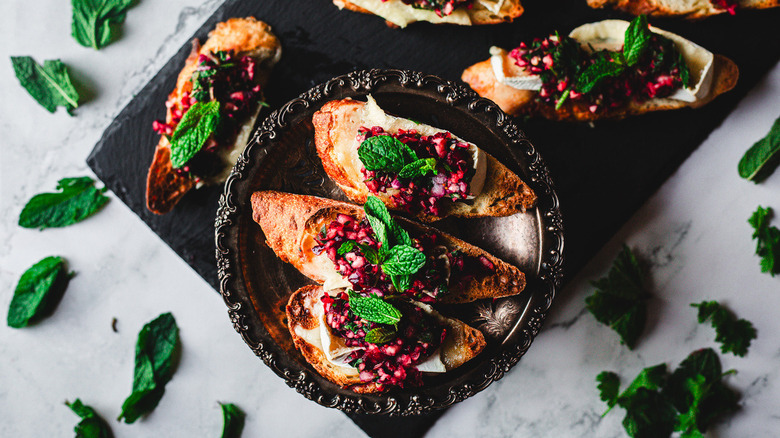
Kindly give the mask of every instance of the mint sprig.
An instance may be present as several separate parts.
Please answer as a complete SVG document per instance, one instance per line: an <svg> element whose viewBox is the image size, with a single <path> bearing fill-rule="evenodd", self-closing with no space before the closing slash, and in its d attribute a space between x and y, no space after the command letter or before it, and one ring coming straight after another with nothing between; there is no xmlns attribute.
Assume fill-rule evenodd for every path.
<svg viewBox="0 0 780 438"><path fill-rule="evenodd" d="M172 135L170 140L171 146L171 163L173 168L181 168L192 158L199 152L208 139L216 132L220 122L220 103L217 101L204 102L197 102L188 109L177 126Z"/></svg>
<svg viewBox="0 0 780 438"><path fill-rule="evenodd" d="M54 193L44 193L33 196L21 211L18 224L25 228L37 228L42 229L56 227L62 227L74 224L87 218L98 211L108 202L109 198L103 195L105 188L98 189L94 185L94 180L89 177L80 177L76 178L63 178L58 183L56 189L62 191Z"/></svg>
<svg viewBox="0 0 780 438"><path fill-rule="evenodd" d="M62 257L52 256L43 259L25 271L21 277L15 289L9 308L7 316L7 326L15 328L22 328L37 320L39 320L48 314L54 309L64 293L73 274L67 271L65 261Z"/></svg>
<svg viewBox="0 0 780 438"><path fill-rule="evenodd" d="M80 96L73 85L66 65L57 59L44 61L42 67L30 56L11 57L12 64L15 74L20 83L35 100L49 112L53 114L58 106L65 107L68 113L72 115L72 110L78 107Z"/></svg>
<svg viewBox="0 0 780 438"><path fill-rule="evenodd" d="M624 41L623 54L625 62L628 66L635 66L641 58L643 54L647 51L652 33L649 29L649 25L645 15L640 15L631 21L625 33Z"/></svg>
<svg viewBox="0 0 780 438"><path fill-rule="evenodd" d="M420 159L408 164L404 166L398 174L399 178L414 178L430 174L436 175L438 173L436 167L436 160L433 158L428 158L426 159Z"/></svg>
<svg viewBox="0 0 780 438"><path fill-rule="evenodd" d="M405 245L397 245L392 248L389 253L389 257L381 266L384 273L390 275L413 275L425 265L426 257L421 251L413 247Z"/></svg>
<svg viewBox="0 0 780 438"><path fill-rule="evenodd" d="M780 116L774 123L767 135L748 149L740 160L738 166L738 172L741 177L754 182L758 183L764 180L773 173L780 163Z"/></svg>
<svg viewBox="0 0 780 438"><path fill-rule="evenodd" d="M124 22L127 11L133 4L133 0L71 0L72 6L72 37L80 44L85 47L90 47L98 50L111 42L120 34L118 27Z"/></svg>
<svg viewBox="0 0 780 438"><path fill-rule="evenodd" d="M358 149L358 155L366 170L375 171L385 171L395 173L399 172L408 164L418 160L416 153L406 145L397 139L389 135L376 135L368 138L362 142Z"/></svg>
<svg viewBox="0 0 780 438"><path fill-rule="evenodd" d="M402 315L398 309L381 299L375 296L362 297L351 290L348 290L350 310L357 316L367 321L372 322L391 325L396 324L400 321Z"/></svg>

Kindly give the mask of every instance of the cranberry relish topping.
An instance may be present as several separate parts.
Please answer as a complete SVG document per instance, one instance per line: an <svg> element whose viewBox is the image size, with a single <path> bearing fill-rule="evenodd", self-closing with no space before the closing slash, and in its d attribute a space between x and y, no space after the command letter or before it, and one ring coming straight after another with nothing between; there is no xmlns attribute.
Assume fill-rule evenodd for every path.
<svg viewBox="0 0 780 438"><path fill-rule="evenodd" d="M403 316L396 327L367 321L357 316L350 310L349 297L345 291L332 298L327 292L321 296L325 311L325 320L334 334L344 339L346 346L357 347L347 358L348 363L358 369L361 382L378 382L381 391L386 386L418 386L422 384L421 373L416 366L430 356L442 343L447 334L446 329L432 317L416 306L401 302L393 303L400 309ZM386 343L370 343L366 341L366 334L370 331L378 328L396 332Z"/></svg>
<svg viewBox="0 0 780 438"><path fill-rule="evenodd" d="M615 76L604 78L588 92L583 92L578 86L578 81L585 70L590 66L597 63L623 63L623 47L616 51L597 51L590 53L581 48L580 43L571 37L555 35L542 39L537 38L528 44L524 43L510 52L509 56L515 60L516 65L541 78L542 84L538 97L542 102L559 106L566 99L585 104L592 113L623 106L633 101L639 103L655 98L668 97L678 89L686 85L689 78L689 71L680 54L672 41L658 34L650 33L647 47L635 65L625 68Z"/></svg>
<svg viewBox="0 0 780 438"><path fill-rule="evenodd" d="M218 173L221 169L221 162L215 155L220 149L229 145L233 142L243 121L254 112L261 97L261 87L254 82L256 74L256 61L250 56L236 57L232 51L220 51L199 55L197 67L190 80L193 89L183 92L180 100L172 98L165 103L173 117L170 123L159 120L153 122L153 129L161 135L171 136L184 115L194 103L199 102L219 101L220 105L220 124L215 135L211 137L197 154L182 167L176 170L181 174L191 174L196 180Z"/></svg>
<svg viewBox="0 0 780 438"><path fill-rule="evenodd" d="M470 9L473 5L473 0L402 0L403 3L411 6L417 9L433 10L439 17L449 16L458 7L464 6ZM388 0L381 0L384 2Z"/></svg>
<svg viewBox="0 0 780 438"><path fill-rule="evenodd" d="M413 150L419 159L436 159L435 173L407 178L401 178L397 172L361 169L367 188L374 194L382 193L389 195L395 206L401 207L411 213L424 212L438 217L444 202L474 198L470 192L470 182L475 173L473 158L468 144L457 140L449 132L440 132L430 136L424 136L413 130L400 130L395 134L386 133L382 127L376 126L369 128L363 127L359 129L357 140L361 143L369 138L377 136L389 136L399 141Z"/></svg>
<svg viewBox="0 0 780 438"><path fill-rule="evenodd" d="M730 15L735 15L736 9L738 6L738 1L734 0L710 0L710 3L717 8L726 10Z"/></svg>
<svg viewBox="0 0 780 438"><path fill-rule="evenodd" d="M490 273L495 270L493 263L483 256L478 258L466 256L458 251L450 251L439 243L437 235L430 233L412 239L413 247L423 252L426 257L425 265L412 277L409 289L397 291L388 275L383 272L380 265L372 262L372 258L381 245L376 239L374 232L366 219L359 221L350 215L339 214L335 220L325 227L316 239L318 243L312 250L317 254L325 253L334 264L340 275L348 280L356 292L384 297L397 294L426 303L434 303L439 296L448 292L450 287L456 287L476 275ZM355 245L349 244L349 251L340 250L345 243L352 241Z"/></svg>

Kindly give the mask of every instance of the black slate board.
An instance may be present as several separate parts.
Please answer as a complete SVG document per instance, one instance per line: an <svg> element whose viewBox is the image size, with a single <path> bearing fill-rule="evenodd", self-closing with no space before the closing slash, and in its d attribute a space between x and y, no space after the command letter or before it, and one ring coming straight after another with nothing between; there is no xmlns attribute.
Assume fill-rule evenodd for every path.
<svg viewBox="0 0 780 438"><path fill-rule="evenodd" d="M521 121L520 125L547 161L559 194L565 219L567 272L573 276L709 134L745 94L780 58L780 41L777 37L780 9L739 12L736 17L722 16L694 23L675 19L651 20L655 26L678 33L715 52L728 56L739 65L741 77L736 89L701 109L657 113L618 122L599 122L594 125L553 123L542 120ZM230 17L252 15L271 24L283 45L283 58L277 66L265 91L270 108L276 108L320 82L356 69L390 67L416 70L458 81L463 68L487 58L490 45L512 48L522 41L559 29L565 33L580 24L608 18L631 19L623 14L589 9L583 0L524 0L526 13L514 23L479 27L437 26L419 23L402 30L387 28L381 18L339 10L327 0L227 0L194 36L203 40L216 23ZM217 288L216 268L214 259L213 224L220 188L214 187L190 192L170 215L156 216L145 209L145 180L158 137L151 129L152 120L165 117L163 104L190 49L186 44L114 120L88 158L88 164L102 181L211 285ZM421 437L440 414L423 417L392 419L358 416L352 419L372 437L396 436Z"/></svg>

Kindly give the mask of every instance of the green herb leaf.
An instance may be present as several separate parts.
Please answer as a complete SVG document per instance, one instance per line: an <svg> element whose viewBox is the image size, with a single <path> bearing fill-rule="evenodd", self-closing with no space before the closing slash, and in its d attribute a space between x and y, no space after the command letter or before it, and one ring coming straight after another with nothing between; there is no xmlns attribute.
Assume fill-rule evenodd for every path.
<svg viewBox="0 0 780 438"><path fill-rule="evenodd" d="M388 342L392 340L396 337L396 329L391 326L387 327L377 327L371 330L366 334L365 339L366 342L374 344L383 344Z"/></svg>
<svg viewBox="0 0 780 438"><path fill-rule="evenodd" d="M645 15L640 15L632 20L625 33L625 38L623 52L627 65L632 66L636 65L649 46L650 38L652 34L649 29L649 25Z"/></svg>
<svg viewBox="0 0 780 438"><path fill-rule="evenodd" d="M663 363L655 366L644 368L637 376L628 387L618 398L618 403L624 407L630 405L630 401L641 388L655 391L662 387L668 376L667 366Z"/></svg>
<svg viewBox="0 0 780 438"><path fill-rule="evenodd" d="M392 217L383 201L377 197L369 195L364 206L364 210L373 229L375 223L371 221L375 219L385 225L387 235L391 237L394 245L411 245L412 241L407 231L402 228ZM388 251L391 245L387 245L383 250Z"/></svg>
<svg viewBox="0 0 780 438"><path fill-rule="evenodd" d="M108 202L109 198L103 195L105 188L98 189L94 187L94 181L89 177L81 177L79 178L64 178L59 181L57 187L61 192L39 194L30 199L21 212L18 223L21 227L30 228L38 228L42 229L54 227L63 227L82 221L99 210Z"/></svg>
<svg viewBox="0 0 780 438"><path fill-rule="evenodd" d="M157 406L164 393L164 387L171 378L174 370L174 357L180 347L177 325L173 316L169 313L165 313L145 325L139 333L136 348L135 367L132 393L125 401L122 407L122 411L118 419L123 420L128 424L134 422L141 416L150 412Z"/></svg>
<svg viewBox="0 0 780 438"><path fill-rule="evenodd" d="M597 289L592 295L586 298L586 307L598 321L609 326L619 334L622 342L632 349L644 328L646 317L646 301L650 295L643 289L644 275L638 261L630 249L625 245L615 260L607 276L591 283Z"/></svg>
<svg viewBox="0 0 780 438"><path fill-rule="evenodd" d="M337 251L338 256L339 255L343 255L354 251L358 244L354 241L348 240L342 243L339 247Z"/></svg>
<svg viewBox="0 0 780 438"><path fill-rule="evenodd" d="M608 407L611 408L617 403L620 381L619 377L615 372L603 371L595 378L599 383L597 387L600 393L600 399L607 403Z"/></svg>
<svg viewBox="0 0 780 438"><path fill-rule="evenodd" d="M375 236L377 240L380 244L380 250L384 255L389 251L390 245L388 237L388 233L386 225L378 218L370 214L366 213L366 217L374 232Z"/></svg>
<svg viewBox="0 0 780 438"><path fill-rule="evenodd" d="M423 176L429 173L437 175L436 162L435 158L429 158L417 160L404 166L399 173L398 176L402 178L414 178Z"/></svg>
<svg viewBox="0 0 780 438"><path fill-rule="evenodd" d="M124 22L127 10L132 4L134 0L71 0L72 6L72 35L77 42L85 47L91 47L97 50L109 44L119 33L118 26Z"/></svg>
<svg viewBox="0 0 780 438"><path fill-rule="evenodd" d="M99 416L95 410L91 407L82 403L79 398L71 403L66 401L65 404L82 419L74 428L75 438L113 438L113 434L109 426L103 418Z"/></svg>
<svg viewBox="0 0 780 438"><path fill-rule="evenodd" d="M392 248L389 253L390 257L381 265L383 272L388 275L410 275L414 274L424 266L426 261L426 256L420 251L412 246L404 245L397 245Z"/></svg>
<svg viewBox="0 0 780 438"><path fill-rule="evenodd" d="M376 249L370 246L364 244L360 244L354 241L347 240L343 242L339 247L337 251L338 255L343 255L348 253L353 252L357 249L363 254L370 263L375 264L381 264L382 258L379 254Z"/></svg>
<svg viewBox="0 0 780 438"><path fill-rule="evenodd" d="M15 74L20 83L36 101L48 111L53 114L58 106L64 106L69 113L78 106L79 95L72 83L65 64L58 60L45 60L43 66L38 65L29 55L19 57L11 57L11 59Z"/></svg>
<svg viewBox="0 0 780 438"><path fill-rule="evenodd" d="M23 273L15 289L9 308L7 319L7 326L15 328L22 328L52 312L61 298L73 273L68 273L66 268L64 259L60 257L50 256L38 262Z"/></svg>
<svg viewBox="0 0 780 438"><path fill-rule="evenodd" d="M220 105L218 101L211 101L209 102L195 102L184 115L171 136L171 163L174 168L180 168L186 164L203 146L210 137L214 134L218 127L220 122Z"/></svg>
<svg viewBox="0 0 780 438"><path fill-rule="evenodd" d="M563 105L569 96L571 90L567 88L563 93L560 98L556 101L555 108L556 111L560 109Z"/></svg>
<svg viewBox="0 0 780 438"><path fill-rule="evenodd" d="M635 438L654 438L670 436L674 428L676 417L676 413L673 407L659 392L642 387L638 389L632 398L626 404L626 415L622 423L629 436Z"/></svg>
<svg viewBox="0 0 780 438"><path fill-rule="evenodd" d="M349 305L352 312L357 316L367 321L383 324L395 324L399 322L401 318L401 312L390 304L375 296L362 297L350 290L349 292Z"/></svg>
<svg viewBox="0 0 780 438"><path fill-rule="evenodd" d="M407 290L411 288L411 275L390 275L391 281L394 287L398 293L402 293Z"/></svg>
<svg viewBox="0 0 780 438"><path fill-rule="evenodd" d="M222 410L224 422L223 425L222 438L238 438L241 436L245 423L246 413L233 403L220 403Z"/></svg>
<svg viewBox="0 0 780 438"><path fill-rule="evenodd" d="M738 356L745 356L752 340L756 338L757 334L756 330L750 322L744 319L737 319L733 313L716 301L703 301L698 304L694 303L690 306L698 308L698 319L699 323L703 323L709 319L716 331L716 342L721 343L721 352L726 353L731 352Z"/></svg>
<svg viewBox="0 0 780 438"><path fill-rule="evenodd" d="M738 165L738 170L740 177L758 183L764 180L773 173L780 163L780 117L774 123L768 134L745 152Z"/></svg>
<svg viewBox="0 0 780 438"><path fill-rule="evenodd" d="M762 272L768 273L773 276L780 273L780 229L769 225L772 215L772 209L759 206L747 222L754 228L753 239L757 240L756 255L761 256L761 266Z"/></svg>
<svg viewBox="0 0 780 438"><path fill-rule="evenodd" d="M358 155L366 170L375 171L385 171L395 173L400 172L405 165L418 160L416 153L403 143L397 139L389 135L379 135L368 138L362 142L358 149Z"/></svg>
<svg viewBox="0 0 780 438"><path fill-rule="evenodd" d="M625 67L621 64L609 61L603 58L600 58L584 70L577 80L577 90L582 93L589 93L604 79L611 77L615 77L619 75L624 71Z"/></svg>

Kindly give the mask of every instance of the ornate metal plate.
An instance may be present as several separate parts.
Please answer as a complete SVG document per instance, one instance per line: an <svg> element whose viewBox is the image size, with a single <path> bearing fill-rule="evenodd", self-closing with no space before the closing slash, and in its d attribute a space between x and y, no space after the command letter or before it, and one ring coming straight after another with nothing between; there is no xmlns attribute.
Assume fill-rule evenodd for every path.
<svg viewBox="0 0 780 438"><path fill-rule="evenodd" d="M353 413L404 415L419 414L446 407L475 394L502 377L525 353L539 330L562 279L563 252L563 231L558 199L542 158L511 119L494 104L460 85L417 72L397 70L355 71L317 86L281 107L262 122L227 180L216 217L216 252L220 290L235 328L256 355L298 392L322 405ZM284 308L291 291L311 282L292 267L280 261L266 245L262 230L251 218L250 196L255 190L270 189L346 200L343 194L325 174L313 144L312 114L328 101L348 97L363 99L370 93L387 112L440 127L478 145L518 173L537 193L539 200L537 208L506 218L448 219L435 225L522 268L529 278L526 290L518 296L459 305L438 306L442 313L457 317L483 331L489 344L479 356L462 367L441 375L426 376L424 387L395 389L383 394L359 395L331 383L314 371L293 346L286 324Z"/></svg>

